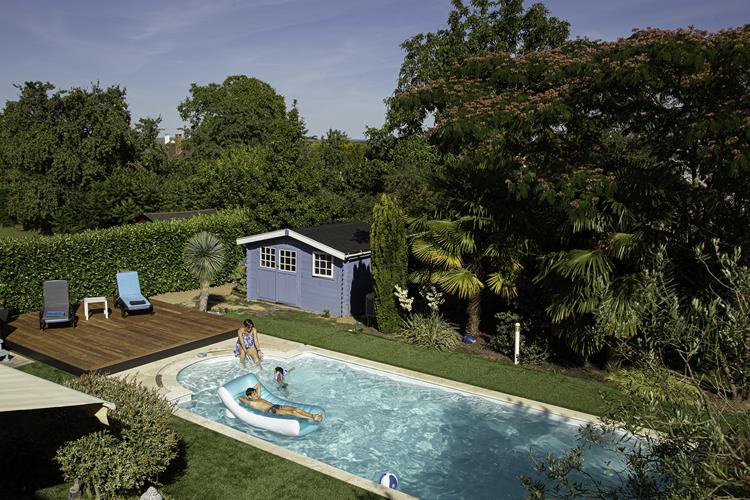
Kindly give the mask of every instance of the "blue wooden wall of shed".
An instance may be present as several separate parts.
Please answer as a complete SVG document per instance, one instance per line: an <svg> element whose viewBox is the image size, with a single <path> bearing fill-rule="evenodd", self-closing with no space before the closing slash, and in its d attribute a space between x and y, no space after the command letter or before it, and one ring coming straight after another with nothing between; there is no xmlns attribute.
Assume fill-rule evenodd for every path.
<svg viewBox="0 0 750 500"><path fill-rule="evenodd" d="M364 315L365 311L365 298L366 294L372 291L373 287L371 271L371 257L368 255L360 258L352 258L343 263L344 285L342 296L342 308L344 316Z"/></svg>
<svg viewBox="0 0 750 500"><path fill-rule="evenodd" d="M334 316L344 316L364 312L365 294L372 290L369 256L346 262L333 257L333 278L312 276L313 254L315 248L289 237L281 237L246 245L248 298L289 304L311 311L321 313L327 310ZM297 251L297 272L293 274L278 270L279 254L281 249ZM260 247L272 247L276 249L276 269L264 269L260 267ZM290 300L292 291L296 291L296 300Z"/></svg>

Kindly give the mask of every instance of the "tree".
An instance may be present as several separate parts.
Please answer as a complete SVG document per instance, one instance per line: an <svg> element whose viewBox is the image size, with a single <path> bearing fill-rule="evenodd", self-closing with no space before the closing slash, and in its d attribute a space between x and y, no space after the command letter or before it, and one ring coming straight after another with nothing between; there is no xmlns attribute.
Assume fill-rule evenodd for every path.
<svg viewBox="0 0 750 500"><path fill-rule="evenodd" d="M50 83L26 82L17 101L8 101L0 117L0 162L3 180L9 184L8 211L13 218L27 227L50 233L53 229L65 231L68 227L56 217L69 200L89 188L93 183L104 180L115 169L135 159L130 127L130 116L125 99L125 90L115 86L104 88L95 83L90 89L76 88L49 94L54 88Z"/></svg>
<svg viewBox="0 0 750 500"><path fill-rule="evenodd" d="M448 293L467 300L467 333L476 336L480 327L483 291L486 285L495 293L506 299L511 299L517 295L516 278L522 269L521 261L517 253L518 245L508 245L509 239L502 237L492 219L474 215L451 219L415 220L412 227L411 253L428 268L413 271L413 280L437 285Z"/></svg>
<svg viewBox="0 0 750 500"><path fill-rule="evenodd" d="M394 294L396 284L405 288L407 280L407 254L405 220L398 206L388 195L383 194L373 209L373 220L371 228L371 246L372 270L375 298L375 311L379 329L385 332L394 332L400 327L400 318Z"/></svg>
<svg viewBox="0 0 750 500"><path fill-rule="evenodd" d="M68 232L120 224L147 210L158 208L161 187L156 176L163 173L166 156L163 146L157 143L160 119L143 118L131 129L124 89L115 86L104 89L95 83L91 89L74 88L50 93L55 89L50 83L28 82L21 89L19 100L8 102L0 117L0 179L4 182L8 216L28 227L47 232Z"/></svg>
<svg viewBox="0 0 750 500"><path fill-rule="evenodd" d="M158 172L163 172L167 159L167 151L164 145L157 140L160 132L164 129L160 129L161 117L158 118L141 118L135 125L133 129L133 141L137 162L143 167L149 171Z"/></svg>
<svg viewBox="0 0 750 500"><path fill-rule="evenodd" d="M706 271L688 260L694 247L719 233L733 247L750 237L750 158L747 66L736 61L750 61L750 26L714 34L692 30L639 32L617 43L569 42L559 48L521 55L495 54L473 58L454 68L450 76L398 97L391 105L408 113L426 107L442 110L431 138L443 153L453 153L458 161L448 164L444 175L458 198L484 209L496 220L519 216L526 223L505 226L513 235L527 234L543 263L536 293L548 300L548 314L569 344L584 355L603 347L602 338L637 338L639 330L631 320L634 302L630 300L633 278L648 265L654 249L663 243L679 268L677 286L683 294L705 282ZM622 322L632 328L601 332L593 327L593 311L604 301L616 303Z"/></svg>
<svg viewBox="0 0 750 500"><path fill-rule="evenodd" d="M695 254L698 261L707 266L714 259L718 271L704 287L703 293L691 298L678 296L671 277L675 270L663 247L655 256L654 267L642 272L633 293L643 325L642 349L626 349L624 353L633 368L616 372L610 376L622 392L622 396L608 399L602 425L587 429L582 434L582 444L561 457L547 456L537 468L549 481L545 483L528 477L521 479L533 498L747 498L750 494L750 413L747 406L732 400L750 395L750 310L747 305L750 289L750 269L740 264L740 249L723 254L716 240L711 258L699 246ZM603 444L626 466L620 474L620 485L579 481L583 463L582 450ZM605 305L596 310L597 321L607 324L619 324L618 314Z"/></svg>
<svg viewBox="0 0 750 500"><path fill-rule="evenodd" d="M184 259L187 267L198 279L200 283L200 292L198 304L199 310L205 312L207 309L210 281L221 271L224 263L224 250L223 245L218 237L210 233L203 231L192 236L186 243L184 251Z"/></svg>
<svg viewBox="0 0 750 500"><path fill-rule="evenodd" d="M242 75L228 76L221 84L212 83L202 86L192 83L190 89L190 96L179 105L178 110L182 119L190 124L186 131L186 139L194 154L211 157L218 155L222 149L237 146L250 146L267 144L275 133L282 130L300 141L305 131L295 106L288 114L284 100L270 85L255 78Z"/></svg>
<svg viewBox="0 0 750 500"><path fill-rule="evenodd" d="M542 3L534 3L525 11L522 0L470 0L465 5L463 0L452 0L453 8L448 17L448 28L425 34L420 33L402 43L401 47L406 53L400 69L396 95L451 75L453 66L464 63L467 59L503 51L513 56L560 46L569 37L569 23L549 15L548 9ZM404 126L404 130L416 130L430 111L437 111L433 108L425 107L408 114L398 113L404 109L389 109L389 122L392 128Z"/></svg>
<svg viewBox="0 0 750 500"><path fill-rule="evenodd" d="M386 128L368 128L365 133L368 139L365 154L369 171L380 180L376 187L396 199L401 209L408 215L414 217L434 215L440 206L440 196L433 186L435 178L442 172L443 160L436 147L423 135L413 135L396 139Z"/></svg>

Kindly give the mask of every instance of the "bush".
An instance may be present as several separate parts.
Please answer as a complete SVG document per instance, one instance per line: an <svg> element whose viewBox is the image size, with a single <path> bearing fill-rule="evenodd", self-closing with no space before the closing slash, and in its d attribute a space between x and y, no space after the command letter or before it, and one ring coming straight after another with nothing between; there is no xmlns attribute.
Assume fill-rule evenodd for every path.
<svg viewBox="0 0 750 500"><path fill-rule="evenodd" d="M489 344L492 349L505 355L512 359L514 358L515 340L515 323L520 323L526 326L526 330L531 331L529 322L522 321L522 318L517 314L510 312L496 313L495 317L498 321L497 327L495 335L491 337ZM520 338L520 350L519 361L524 364L535 364L547 361L549 358L549 352L546 343L539 339L527 334L522 331Z"/></svg>
<svg viewBox="0 0 750 500"><path fill-rule="evenodd" d="M198 286L197 279L184 267L182 254L186 241L193 235L202 231L209 231L217 235L228 250L226 260L221 272L215 278L215 283L224 283L244 256L243 249L235 243L237 238L261 230L245 210L229 210L210 216L201 216L185 219L121 226L100 230L85 231L81 233L40 238L15 239L0 239L0 296L5 297L9 308L16 312L25 312L39 309L42 304L42 282L52 279L68 279L70 286L70 300L75 303L87 296L114 296L117 290L115 276L117 272L124 270L138 270L142 291L147 296L162 293L192 289Z"/></svg>
<svg viewBox="0 0 750 500"><path fill-rule="evenodd" d="M245 262L243 261L233 270L229 278L231 283L233 283L232 293L243 298L247 298L247 268Z"/></svg>
<svg viewBox="0 0 750 500"><path fill-rule="evenodd" d="M459 344L461 339L456 326L444 320L442 316L435 313L426 315L416 314L409 315L403 322L402 326L398 334L399 337L412 344L435 348L442 351L447 351L453 349Z"/></svg>
<svg viewBox="0 0 750 500"><path fill-rule="evenodd" d="M109 413L110 428L92 433L62 446L58 451L55 458L60 465L66 480L80 479L84 488L97 497L109 498L117 494L140 488L149 483L157 481L159 474L165 471L169 463L176 455L177 437L171 425L172 407L155 392L131 381L94 374L89 374L67 382L67 386L113 403L118 407Z"/></svg>
<svg viewBox="0 0 750 500"><path fill-rule="evenodd" d="M643 498L697 499L720 498L750 498L750 411L731 404L725 397L708 399L700 389L701 380L684 374L679 380L654 357L627 374L617 384L624 394L620 397L607 398L607 410L602 417L602 424L593 425L580 435L580 444L560 457L548 452L536 467L542 478L520 477L530 498L599 498L620 499ZM593 446L600 447L604 445L613 453L613 462L626 465L606 482L589 478L588 482L579 479L588 473L584 469L583 451Z"/></svg>

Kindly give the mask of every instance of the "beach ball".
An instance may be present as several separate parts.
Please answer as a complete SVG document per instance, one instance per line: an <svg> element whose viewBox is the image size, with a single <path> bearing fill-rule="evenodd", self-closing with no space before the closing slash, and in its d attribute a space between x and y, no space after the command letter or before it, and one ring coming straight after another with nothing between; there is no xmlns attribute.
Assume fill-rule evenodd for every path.
<svg viewBox="0 0 750 500"><path fill-rule="evenodd" d="M386 472L381 475L379 483L384 486L393 489L398 489L398 480L395 474L390 472Z"/></svg>

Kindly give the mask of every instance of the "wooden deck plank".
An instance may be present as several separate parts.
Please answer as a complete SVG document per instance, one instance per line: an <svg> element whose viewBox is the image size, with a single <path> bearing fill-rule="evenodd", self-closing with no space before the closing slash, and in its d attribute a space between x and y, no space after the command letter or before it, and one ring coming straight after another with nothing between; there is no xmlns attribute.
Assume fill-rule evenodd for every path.
<svg viewBox="0 0 750 500"><path fill-rule="evenodd" d="M240 325L240 321L214 314L204 313L178 305L152 300L155 314L137 314L122 318L119 310L110 309L109 320L100 308L90 310L90 318L87 322L83 316L83 306L79 307L76 312L79 318L77 327L51 327L42 333L39 329L38 313L28 313L20 316L10 323L6 344L12 350L38 360L44 361L76 373L95 371L115 372L134 366L146 360L151 361L231 337Z"/></svg>

